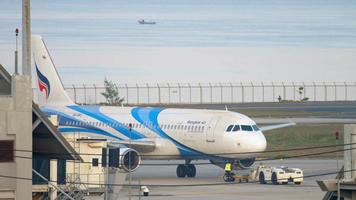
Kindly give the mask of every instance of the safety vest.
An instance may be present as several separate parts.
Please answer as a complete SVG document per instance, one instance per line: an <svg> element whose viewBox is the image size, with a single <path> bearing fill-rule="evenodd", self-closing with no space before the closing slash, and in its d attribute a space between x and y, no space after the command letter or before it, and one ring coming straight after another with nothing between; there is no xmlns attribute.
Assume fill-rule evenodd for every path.
<svg viewBox="0 0 356 200"><path fill-rule="evenodd" d="M225 171L231 171L231 163L226 163L225 167Z"/></svg>

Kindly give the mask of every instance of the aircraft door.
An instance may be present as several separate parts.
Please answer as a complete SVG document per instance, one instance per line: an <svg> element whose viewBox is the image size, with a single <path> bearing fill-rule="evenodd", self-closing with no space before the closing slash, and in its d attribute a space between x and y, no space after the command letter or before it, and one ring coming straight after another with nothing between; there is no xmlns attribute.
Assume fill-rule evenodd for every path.
<svg viewBox="0 0 356 200"><path fill-rule="evenodd" d="M218 122L220 119L220 117L215 117L211 119L208 125L206 133L206 141L209 142L215 142L215 136L214 131Z"/></svg>

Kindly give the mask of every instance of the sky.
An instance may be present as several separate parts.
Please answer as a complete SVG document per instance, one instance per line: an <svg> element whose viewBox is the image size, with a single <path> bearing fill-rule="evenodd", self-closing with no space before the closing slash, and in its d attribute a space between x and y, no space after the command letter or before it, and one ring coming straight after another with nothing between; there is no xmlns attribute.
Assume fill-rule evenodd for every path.
<svg viewBox="0 0 356 200"><path fill-rule="evenodd" d="M354 82L356 71L356 1L346 0L215 0L113 0L101 1L85 0L70 1L32 0L32 33L42 35L65 85L80 84L102 83L105 77L119 83L166 83L189 82L193 83L224 82L303 82ZM21 26L21 0L0 0L0 63L13 73L14 29ZM136 22L140 19L157 21L157 25L141 25Z"/></svg>

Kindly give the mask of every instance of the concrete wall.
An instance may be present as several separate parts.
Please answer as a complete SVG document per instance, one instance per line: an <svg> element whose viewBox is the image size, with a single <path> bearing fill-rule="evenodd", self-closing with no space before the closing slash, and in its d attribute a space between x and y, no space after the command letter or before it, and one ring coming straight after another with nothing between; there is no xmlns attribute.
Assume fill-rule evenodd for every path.
<svg viewBox="0 0 356 200"><path fill-rule="evenodd" d="M67 161L67 174L71 176L75 175L79 176L81 182L86 183L105 184L105 171L101 164L101 158L102 148L106 148L106 142L98 141L94 141L90 142L86 141L76 142L76 139L78 139L81 137L77 134L68 134L65 136L67 140L75 149L81 156L84 162L82 163L75 163L72 161ZM99 163L99 166L92 166L92 159L94 158L98 159ZM100 185L87 185L91 188L100 188Z"/></svg>
<svg viewBox="0 0 356 200"><path fill-rule="evenodd" d="M107 174L106 168L102 167L101 160L102 148L107 148L107 142L105 141L94 140L90 141L86 140L80 140L78 141L75 139L84 138L87 136L82 136L76 132L72 134L66 134L66 139L75 149L81 156L84 162L82 163L74 163L70 161L67 161L67 171L68 175L76 175L80 178L80 182L84 183L83 185L90 191L105 191L105 188L103 184L107 183L108 180L110 184L123 184L126 178L127 173L122 170L119 170L115 168L111 168ZM122 187L115 186L109 189L111 197L116 197L110 199L117 199L118 193ZM96 166L92 166L92 162L93 158L98 159L100 165Z"/></svg>
<svg viewBox="0 0 356 200"><path fill-rule="evenodd" d="M14 148L17 150L25 150L32 151L32 93L30 77L28 76L17 76L12 76L12 84L11 95L4 96L0 96L0 140L14 140ZM0 177L0 198L12 198L21 200L32 199L32 180L25 180L4 178ZM32 178L32 159L23 158L19 158L19 156L32 158L32 152L15 151L15 157L14 162L8 163L0 163L0 175L4 175L17 177Z"/></svg>

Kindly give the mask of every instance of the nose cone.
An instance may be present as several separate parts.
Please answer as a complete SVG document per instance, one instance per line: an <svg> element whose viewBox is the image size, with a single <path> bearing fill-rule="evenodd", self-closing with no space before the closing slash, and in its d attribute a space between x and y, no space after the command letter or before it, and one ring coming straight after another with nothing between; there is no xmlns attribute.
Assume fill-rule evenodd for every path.
<svg viewBox="0 0 356 200"><path fill-rule="evenodd" d="M265 137L263 133L261 131L256 137L253 144L252 145L254 149L254 151L259 152L265 151L267 147L267 142Z"/></svg>

